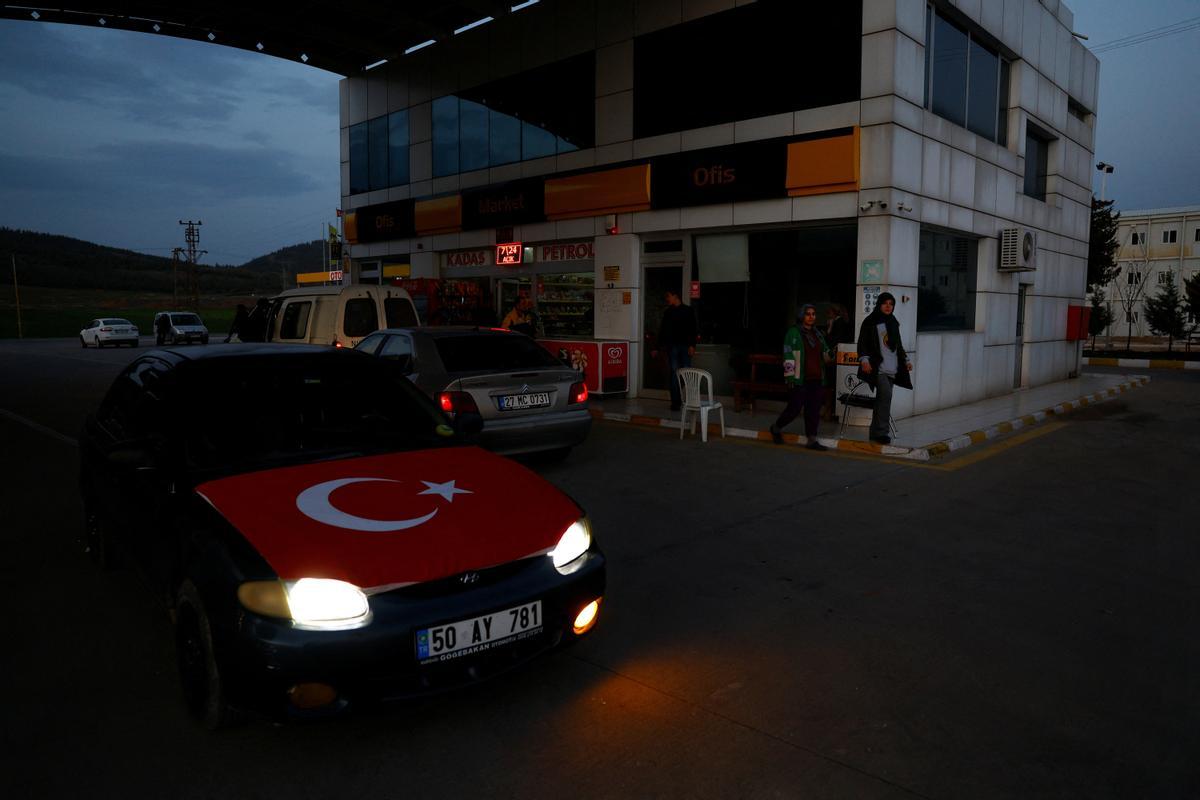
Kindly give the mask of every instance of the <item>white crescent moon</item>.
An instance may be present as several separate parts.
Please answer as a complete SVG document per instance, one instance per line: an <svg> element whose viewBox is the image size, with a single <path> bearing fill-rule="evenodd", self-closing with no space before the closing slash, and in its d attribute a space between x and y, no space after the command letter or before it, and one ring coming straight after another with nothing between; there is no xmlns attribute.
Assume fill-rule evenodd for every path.
<svg viewBox="0 0 1200 800"><path fill-rule="evenodd" d="M374 481L400 483L394 480L375 478L346 478L328 481L313 486L300 493L296 499L296 506L300 512L314 520L334 527L365 532L384 532L404 530L418 526L432 519L437 513L437 509L430 513L421 517L397 520L375 520L358 517L335 508L330 501L330 495L339 488L350 484Z"/></svg>

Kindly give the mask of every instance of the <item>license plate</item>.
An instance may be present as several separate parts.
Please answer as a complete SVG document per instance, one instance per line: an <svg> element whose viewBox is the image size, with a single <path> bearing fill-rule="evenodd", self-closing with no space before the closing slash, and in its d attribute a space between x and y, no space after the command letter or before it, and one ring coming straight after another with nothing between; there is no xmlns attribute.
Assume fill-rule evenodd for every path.
<svg viewBox="0 0 1200 800"><path fill-rule="evenodd" d="M421 664L437 661L446 661L463 656L481 653L535 635L541 631L543 624L541 602L537 600L523 605L469 619L418 631L416 635L417 655Z"/></svg>
<svg viewBox="0 0 1200 800"><path fill-rule="evenodd" d="M550 406L549 392L538 392L515 395L505 395L500 397L500 410L520 410Z"/></svg>

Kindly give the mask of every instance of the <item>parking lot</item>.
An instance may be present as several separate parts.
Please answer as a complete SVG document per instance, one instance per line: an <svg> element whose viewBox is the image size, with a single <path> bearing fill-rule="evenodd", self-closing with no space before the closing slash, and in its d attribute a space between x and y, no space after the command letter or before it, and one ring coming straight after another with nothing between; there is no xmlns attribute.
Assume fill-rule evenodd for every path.
<svg viewBox="0 0 1200 800"><path fill-rule="evenodd" d="M601 423L563 463L530 463L587 509L609 561L609 589L596 632L575 647L471 690L317 723L280 725L259 721L213 735L192 724L179 701L168 618L131 571L97 572L81 551L74 437L116 373L141 351L80 349L77 341L0 342L0 449L4 454L2 539L8 639L0 658L11 696L3 717L9 797L401 796L596 797L1180 797L1200 793L1200 689L1194 617L1200 603L1199 554L1186 486L1200 454L1200 376L1156 373L1147 388L980 448L968 458L922 465L743 441L680 441L675 432Z"/></svg>

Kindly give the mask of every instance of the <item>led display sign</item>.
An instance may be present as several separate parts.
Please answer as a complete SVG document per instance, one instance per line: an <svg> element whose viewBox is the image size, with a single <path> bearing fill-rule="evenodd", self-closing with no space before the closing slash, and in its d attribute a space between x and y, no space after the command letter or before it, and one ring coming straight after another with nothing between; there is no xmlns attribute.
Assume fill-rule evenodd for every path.
<svg viewBox="0 0 1200 800"><path fill-rule="evenodd" d="M496 250L495 263L498 265L518 265L522 263L523 249L523 244L519 241L510 243L496 244Z"/></svg>

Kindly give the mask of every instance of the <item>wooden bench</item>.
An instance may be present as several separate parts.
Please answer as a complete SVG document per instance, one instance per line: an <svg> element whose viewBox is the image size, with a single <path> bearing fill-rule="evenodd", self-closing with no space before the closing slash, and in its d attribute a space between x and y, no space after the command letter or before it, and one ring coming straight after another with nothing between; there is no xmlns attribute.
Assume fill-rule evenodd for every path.
<svg viewBox="0 0 1200 800"><path fill-rule="evenodd" d="M788 388L783 379L782 370L783 359L781 355L767 354L752 354L747 357L750 369L748 379L736 379L732 382L734 391L734 412L740 411L744 398L748 403L753 414L755 406L756 395L771 395L786 396ZM760 368L772 375L760 377Z"/></svg>

